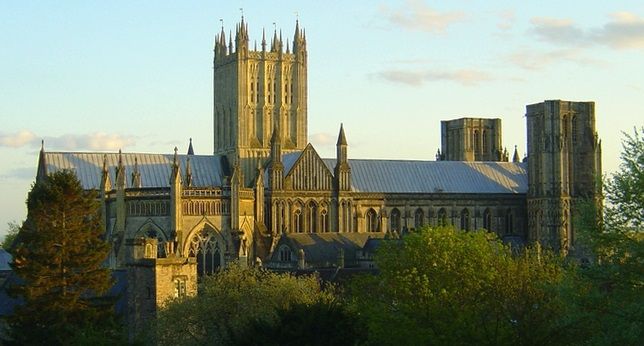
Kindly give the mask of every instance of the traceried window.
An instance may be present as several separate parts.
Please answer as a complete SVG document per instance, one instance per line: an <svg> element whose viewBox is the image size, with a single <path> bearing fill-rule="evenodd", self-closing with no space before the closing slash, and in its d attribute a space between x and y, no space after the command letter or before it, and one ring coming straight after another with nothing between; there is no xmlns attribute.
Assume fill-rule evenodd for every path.
<svg viewBox="0 0 644 346"><path fill-rule="evenodd" d="M304 230L302 229L303 223L303 218L301 210L297 209L294 213L294 220L293 220L295 232L300 233Z"/></svg>
<svg viewBox="0 0 644 346"><path fill-rule="evenodd" d="M365 215L366 219L366 224L368 233L369 232L377 232L378 230L378 218L377 214L374 209L369 209Z"/></svg>
<svg viewBox="0 0 644 346"><path fill-rule="evenodd" d="M478 130L475 130L474 133L473 137L474 145L474 149L475 153L479 153L480 151L480 139Z"/></svg>
<svg viewBox="0 0 644 346"><path fill-rule="evenodd" d="M315 233L317 230L317 205L312 201L308 204L307 221L308 232L311 233Z"/></svg>
<svg viewBox="0 0 644 346"><path fill-rule="evenodd" d="M391 231L400 231L400 211L396 208L395 208L391 211L390 216L390 221Z"/></svg>
<svg viewBox="0 0 644 346"><path fill-rule="evenodd" d="M321 214L320 221L321 225L321 232L328 232L328 213L326 209L323 209L320 214Z"/></svg>
<svg viewBox="0 0 644 346"><path fill-rule="evenodd" d="M222 266L222 258L221 254L223 250L221 247L224 244L219 244L214 230L208 229L206 228L194 235L190 242L189 257L197 257L197 273L200 275L209 275L214 273Z"/></svg>
<svg viewBox="0 0 644 346"><path fill-rule="evenodd" d="M425 224L424 217L424 213L422 209L421 208L417 208L414 215L414 227L417 229L421 227Z"/></svg>

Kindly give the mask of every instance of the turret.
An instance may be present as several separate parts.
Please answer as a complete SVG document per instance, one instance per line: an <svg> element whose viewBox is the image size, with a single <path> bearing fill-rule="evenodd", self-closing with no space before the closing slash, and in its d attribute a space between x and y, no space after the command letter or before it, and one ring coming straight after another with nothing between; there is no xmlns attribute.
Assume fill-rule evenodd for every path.
<svg viewBox="0 0 644 346"><path fill-rule="evenodd" d="M335 177L336 181L336 187L338 191L349 191L351 187L351 170L348 161L348 146L344 130L342 123L340 129L336 146L337 153L336 156Z"/></svg>
<svg viewBox="0 0 644 346"><path fill-rule="evenodd" d="M513 157L512 162L515 163L521 162L521 160L519 156L517 146L515 145Z"/></svg>
<svg viewBox="0 0 644 346"><path fill-rule="evenodd" d="M181 199L182 193L182 182L179 162L178 157L178 150L175 146L173 160L171 165L170 186L170 218L172 237L176 239L180 242L182 241L182 233L181 229L182 221ZM177 249L181 249L182 244L178 243Z"/></svg>

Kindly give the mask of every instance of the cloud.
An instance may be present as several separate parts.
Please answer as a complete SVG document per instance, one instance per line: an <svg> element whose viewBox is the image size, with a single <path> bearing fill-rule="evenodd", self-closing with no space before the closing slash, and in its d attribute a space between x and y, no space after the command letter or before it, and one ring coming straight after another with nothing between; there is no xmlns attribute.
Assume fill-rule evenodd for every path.
<svg viewBox="0 0 644 346"><path fill-rule="evenodd" d="M586 29L579 28L572 20L546 17L538 17L532 18L531 22L533 26L530 31L543 41L564 46L583 46L602 45L617 49L644 49L644 19L634 14L627 12L618 12L610 15L610 20L601 27Z"/></svg>
<svg viewBox="0 0 644 346"><path fill-rule="evenodd" d="M17 148L30 144L37 140L36 136L32 131L23 130L16 133L6 134L0 134L0 147L4 147Z"/></svg>
<svg viewBox="0 0 644 346"><path fill-rule="evenodd" d="M95 150L99 151L106 150L117 150L134 144L135 142L133 137L129 136L124 136L112 134L107 134L100 132L81 135L75 135L69 134L57 137L49 137L44 139L47 146L63 150Z"/></svg>
<svg viewBox="0 0 644 346"><path fill-rule="evenodd" d="M115 150L136 144L133 136L124 136L99 132L88 134L68 134L60 136L50 136L40 137L30 131L24 130L16 133L4 134L0 134L0 147L18 148L27 146L32 147L36 147L40 145L40 138L44 139L47 149L62 150L90 150L94 151Z"/></svg>
<svg viewBox="0 0 644 346"><path fill-rule="evenodd" d="M570 62L582 65L600 64L600 61L590 58L585 57L582 49L578 48L568 48L564 49L560 49L544 52L535 51L535 50L524 49L515 52L508 56L508 60L512 63L522 68L530 70L537 70L542 69L552 64L560 62Z"/></svg>
<svg viewBox="0 0 644 346"><path fill-rule="evenodd" d="M611 15L612 20L607 23L601 28L593 31L593 36L601 43L619 49L644 49L644 19L627 12L618 12Z"/></svg>
<svg viewBox="0 0 644 346"><path fill-rule="evenodd" d="M336 137L328 133L316 133L309 136L309 141L315 146L323 146L335 144L335 142L337 139Z"/></svg>
<svg viewBox="0 0 644 346"><path fill-rule="evenodd" d="M499 13L499 17L500 21L497 24L497 28L498 28L503 31L507 31L511 29L513 27L516 17L515 12L512 10L508 10Z"/></svg>
<svg viewBox="0 0 644 346"><path fill-rule="evenodd" d="M492 80L491 76L481 70L461 69L460 70L446 71L418 71L390 70L382 71L377 74L378 77L391 82L404 84L412 86L419 86L427 82L450 81L458 83L467 86L479 84L480 82Z"/></svg>
<svg viewBox="0 0 644 346"><path fill-rule="evenodd" d="M411 31L421 31L433 33L444 33L448 26L456 22L461 21L465 18L465 14L459 11L445 12L440 12L426 5L423 1L417 0L407 0L404 7L396 9L392 9L385 6L381 7L381 11L388 21L392 24Z"/></svg>

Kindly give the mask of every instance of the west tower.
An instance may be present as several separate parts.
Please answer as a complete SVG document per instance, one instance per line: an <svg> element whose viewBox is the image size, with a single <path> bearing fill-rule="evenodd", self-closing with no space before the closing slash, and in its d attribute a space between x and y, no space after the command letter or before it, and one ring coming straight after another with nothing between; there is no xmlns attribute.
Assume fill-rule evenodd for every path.
<svg viewBox="0 0 644 346"><path fill-rule="evenodd" d="M595 102L574 102L558 100L549 100L543 102L526 106L528 158L528 225L530 241L537 241L558 251L567 252L574 243L572 212L577 203L584 199L595 200L601 196L599 177L601 170L601 143L595 130Z"/></svg>
<svg viewBox="0 0 644 346"><path fill-rule="evenodd" d="M227 42L224 29L215 37L213 89L214 115L214 155L225 154L230 163L239 158L246 177L253 180L255 171L260 163L270 155L272 132L276 129L284 151L303 150L307 143L307 53L305 31L300 29L297 20L291 48L288 38L284 44L281 32L275 31L269 44L263 32L259 50L256 41L252 49L249 45L248 27L243 18L236 28L234 38L230 32Z"/></svg>

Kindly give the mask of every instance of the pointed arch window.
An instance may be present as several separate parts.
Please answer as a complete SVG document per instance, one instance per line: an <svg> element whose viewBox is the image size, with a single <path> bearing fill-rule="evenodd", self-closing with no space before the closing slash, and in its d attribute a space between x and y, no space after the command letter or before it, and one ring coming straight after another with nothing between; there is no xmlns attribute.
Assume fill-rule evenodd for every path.
<svg viewBox="0 0 644 346"><path fill-rule="evenodd" d="M365 215L366 219L366 224L368 233L369 232L377 232L378 230L378 218L377 214L374 209L369 209Z"/></svg>
<svg viewBox="0 0 644 346"><path fill-rule="evenodd" d="M447 214L445 209L443 208L442 208L438 211L437 222L438 226L446 226L448 225Z"/></svg>
<svg viewBox="0 0 644 346"><path fill-rule="evenodd" d="M304 230L302 229L303 223L303 218L302 213L300 209L296 209L294 213L294 221L293 219L294 224L294 228L295 232L300 233Z"/></svg>
<svg viewBox="0 0 644 346"><path fill-rule="evenodd" d="M421 208L417 208L414 214L414 227L417 229L421 227L425 224L424 217L424 213L422 209Z"/></svg>
<svg viewBox="0 0 644 346"><path fill-rule="evenodd" d="M190 241L189 257L197 257L197 271L198 275L210 275L215 273L222 265L222 252L221 245L218 241L214 230L205 228L194 235Z"/></svg>
<svg viewBox="0 0 644 346"><path fill-rule="evenodd" d="M317 206L315 202L311 201L308 206L307 215L307 223L308 233L315 233L317 230L317 210L318 210Z"/></svg>
<svg viewBox="0 0 644 346"><path fill-rule="evenodd" d="M491 231L492 229L492 214L489 208L486 208L483 215L483 228L486 230Z"/></svg>
<svg viewBox="0 0 644 346"><path fill-rule="evenodd" d="M476 154L480 152L480 139L479 132L478 130L474 130L473 138L474 144L474 148L475 154Z"/></svg>
<svg viewBox="0 0 644 346"><path fill-rule="evenodd" d="M400 231L400 211L396 208L395 208L391 211L390 216L390 223L391 231Z"/></svg>
<svg viewBox="0 0 644 346"><path fill-rule="evenodd" d="M485 153L487 153L489 149L488 148L489 145L488 140L488 132L485 130L483 130L482 133L482 151Z"/></svg>
<svg viewBox="0 0 644 346"><path fill-rule="evenodd" d="M461 223L461 229L464 230L470 230L470 214L468 209L466 208L461 211L460 219Z"/></svg>
<svg viewBox="0 0 644 346"><path fill-rule="evenodd" d="M507 209L505 217L505 233L506 235L513 234L513 227L514 219L513 214L511 209Z"/></svg>
<svg viewBox="0 0 644 346"><path fill-rule="evenodd" d="M321 232L328 232L328 213L326 209L322 209L320 214L321 214L320 220Z"/></svg>

